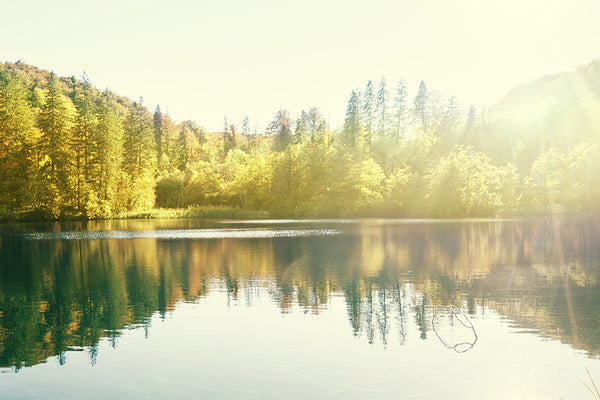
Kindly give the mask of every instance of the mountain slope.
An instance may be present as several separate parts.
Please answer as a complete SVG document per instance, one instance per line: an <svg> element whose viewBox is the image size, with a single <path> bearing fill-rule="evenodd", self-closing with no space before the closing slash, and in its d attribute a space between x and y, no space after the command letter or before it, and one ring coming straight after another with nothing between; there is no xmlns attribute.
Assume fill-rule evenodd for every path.
<svg viewBox="0 0 600 400"><path fill-rule="evenodd" d="M600 143L600 58L572 71L543 77L513 89L489 111L489 125L485 130L488 141L497 154L514 154L518 147L529 149L533 158L552 147L568 152L574 145L582 141L593 143Z"/></svg>

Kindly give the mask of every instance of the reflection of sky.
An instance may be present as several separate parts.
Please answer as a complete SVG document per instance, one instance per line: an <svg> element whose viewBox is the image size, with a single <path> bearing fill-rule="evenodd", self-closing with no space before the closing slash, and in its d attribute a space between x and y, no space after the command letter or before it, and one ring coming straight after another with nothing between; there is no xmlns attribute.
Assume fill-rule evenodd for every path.
<svg viewBox="0 0 600 400"><path fill-rule="evenodd" d="M96 364L90 367L87 352L69 352L66 364L62 368L54 357L46 363L22 370L17 374L0 374L0 384L8 399L52 398L69 399L169 398L190 399L212 398L267 399L519 399L548 399L548 391L570 399L590 397L588 391L572 374L583 378L587 366L593 376L600 376L600 364L565 345L530 334L513 334L514 330L489 309L472 318L480 340L471 351L459 354L445 348L432 333L422 341L413 319L407 319L409 339L402 346L395 331L385 347L348 334L346 305L342 296L332 296L327 308L318 315L295 312L282 315L266 293L254 297L252 307L246 305L242 295L227 308L227 292L217 291L195 303L180 303L164 320L154 315L146 340L143 327L128 331L118 338L117 350L112 349L108 338L101 341Z"/></svg>

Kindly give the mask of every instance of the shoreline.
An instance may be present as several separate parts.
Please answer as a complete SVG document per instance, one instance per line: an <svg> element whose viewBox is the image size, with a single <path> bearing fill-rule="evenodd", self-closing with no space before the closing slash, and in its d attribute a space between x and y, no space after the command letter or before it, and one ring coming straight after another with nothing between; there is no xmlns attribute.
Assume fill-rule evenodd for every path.
<svg viewBox="0 0 600 400"><path fill-rule="evenodd" d="M224 219L255 220L270 219L274 220L283 219L313 219L317 220L324 219L387 219L410 220L436 220L447 221L470 220L474 221L479 220L510 220L514 219L580 217L600 216L599 211L550 213L511 213L500 215L485 215L469 216L449 215L445 216L427 215L411 215L400 213L396 214L384 213L363 213L336 215L306 214L296 214L292 212L273 212L262 210L252 210L219 206L204 206L184 209L180 208L167 209L161 208L139 211L124 212L110 218L91 218L81 215L68 215L57 218L44 218L37 215L25 213L9 215L0 215L0 223L29 223L90 221L145 220L210 219Z"/></svg>

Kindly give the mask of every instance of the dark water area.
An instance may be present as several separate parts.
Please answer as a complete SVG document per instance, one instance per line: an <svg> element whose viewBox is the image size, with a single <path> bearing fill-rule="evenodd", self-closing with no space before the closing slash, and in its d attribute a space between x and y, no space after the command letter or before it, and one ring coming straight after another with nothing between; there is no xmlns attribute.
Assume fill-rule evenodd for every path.
<svg viewBox="0 0 600 400"><path fill-rule="evenodd" d="M358 399L435 398L482 399L593 398L581 380L591 384L584 368L600 381L600 218L557 218L526 220L325 220L197 221L116 221L0 225L0 399L106 399L153 398L278 399L287 398Z"/></svg>

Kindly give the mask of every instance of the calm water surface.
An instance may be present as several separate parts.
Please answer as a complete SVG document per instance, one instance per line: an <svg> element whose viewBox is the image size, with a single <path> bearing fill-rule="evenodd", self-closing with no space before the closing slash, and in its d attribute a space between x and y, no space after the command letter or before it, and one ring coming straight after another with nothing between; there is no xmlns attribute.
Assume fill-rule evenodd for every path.
<svg viewBox="0 0 600 400"><path fill-rule="evenodd" d="M600 382L600 220L595 218L499 221L343 220L195 221L118 221L83 223L0 225L0 399L501 399L579 399L594 398L579 378L589 383L585 368Z"/></svg>

